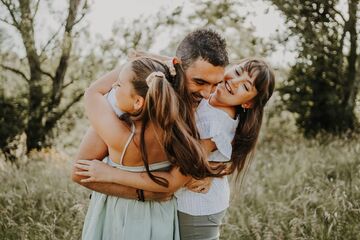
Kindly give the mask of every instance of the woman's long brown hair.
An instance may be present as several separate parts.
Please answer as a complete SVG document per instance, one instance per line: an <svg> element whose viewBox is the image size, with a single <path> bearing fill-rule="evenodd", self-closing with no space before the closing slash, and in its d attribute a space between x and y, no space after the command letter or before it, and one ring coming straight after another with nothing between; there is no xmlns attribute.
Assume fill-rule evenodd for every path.
<svg viewBox="0 0 360 240"><path fill-rule="evenodd" d="M253 101L253 107L249 109L243 109L240 105L236 107L236 114L239 118L239 123L236 129L235 136L233 142L233 149L231 159L230 173L233 173L236 169L238 177L245 166L247 162L251 160L258 138L262 123L265 105L272 95L275 84L275 79L273 71L267 63L260 59L252 58L254 59L243 59L240 63L244 63L242 70L248 73L251 78L255 73L254 85L258 92L252 101Z"/></svg>
<svg viewBox="0 0 360 240"><path fill-rule="evenodd" d="M134 79L131 81L137 94L144 97L145 101L144 105L138 117L142 122L140 137L140 148L143 161L147 172L152 180L157 183L164 186L168 186L168 181L163 178L155 176L150 172L146 148L145 133L149 121L156 126L164 131L160 134L163 147L169 161L175 166L179 167L181 173L185 175L190 175L195 178L199 179L211 176L219 176L218 174L214 174L207 162L205 153L198 139L195 122L191 96L186 88L184 79L184 74L179 64L175 64L176 76L171 76L167 65L160 61L150 58L142 57L131 61L131 68L135 75ZM152 74L154 72L162 72L165 77L160 77ZM147 82L151 82L148 87Z"/></svg>

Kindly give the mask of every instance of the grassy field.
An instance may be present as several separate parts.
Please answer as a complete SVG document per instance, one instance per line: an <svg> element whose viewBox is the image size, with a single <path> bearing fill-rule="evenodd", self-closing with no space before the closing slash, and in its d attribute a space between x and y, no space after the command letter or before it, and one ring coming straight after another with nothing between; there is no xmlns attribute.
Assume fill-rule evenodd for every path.
<svg viewBox="0 0 360 240"><path fill-rule="evenodd" d="M241 187L234 185L231 205L222 228L222 239L350 239L360 239L360 142L358 138L349 139L323 138L315 140L306 140L299 135L281 129L276 132L264 132L255 159L250 169L245 182ZM0 167L0 239L79 239L90 192L69 181L70 162L65 155L58 154L53 150L45 150L30 157L28 163L17 168L1 162Z"/></svg>

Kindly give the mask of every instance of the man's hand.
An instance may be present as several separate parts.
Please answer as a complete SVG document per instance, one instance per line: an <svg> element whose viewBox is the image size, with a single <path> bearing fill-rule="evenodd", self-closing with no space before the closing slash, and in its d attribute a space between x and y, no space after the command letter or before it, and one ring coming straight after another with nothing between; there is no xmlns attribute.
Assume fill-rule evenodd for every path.
<svg viewBox="0 0 360 240"><path fill-rule="evenodd" d="M108 183L112 182L112 171L115 169L113 168L107 164L98 160L77 160L74 166L76 168L81 170L75 172L75 174L86 177L88 177L83 179L80 181L84 183L95 182L108 182Z"/></svg>
<svg viewBox="0 0 360 240"><path fill-rule="evenodd" d="M204 193L204 194L208 192L211 186L212 180L213 179L209 177L201 180L197 180L193 179L188 183L185 186L191 191L199 193Z"/></svg>

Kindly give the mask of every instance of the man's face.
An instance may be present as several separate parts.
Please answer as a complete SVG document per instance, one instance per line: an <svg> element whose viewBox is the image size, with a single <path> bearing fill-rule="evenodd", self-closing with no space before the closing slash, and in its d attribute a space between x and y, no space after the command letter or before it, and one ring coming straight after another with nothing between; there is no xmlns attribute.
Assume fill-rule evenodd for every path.
<svg viewBox="0 0 360 240"><path fill-rule="evenodd" d="M218 83L223 82L225 68L220 66L215 66L201 58L199 58L192 63L185 72L186 78L186 83L189 90L193 96L196 102L200 102L203 98L208 99L210 95L215 89Z"/></svg>

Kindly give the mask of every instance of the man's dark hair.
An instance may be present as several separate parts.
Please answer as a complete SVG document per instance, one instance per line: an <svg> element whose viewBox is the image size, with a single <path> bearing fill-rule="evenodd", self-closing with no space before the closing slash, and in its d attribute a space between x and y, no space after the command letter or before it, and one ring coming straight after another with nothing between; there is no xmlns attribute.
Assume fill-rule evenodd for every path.
<svg viewBox="0 0 360 240"><path fill-rule="evenodd" d="M176 51L176 56L180 58L182 62L182 66L185 71L194 61L200 58L210 63L215 66L225 67L229 62L228 56L226 48L226 43L224 39L218 33L213 30L209 29L198 29L188 34L181 42L178 47Z"/></svg>

